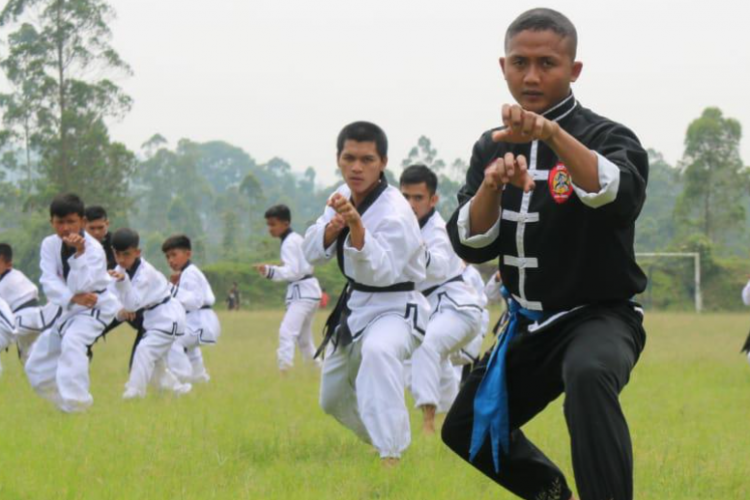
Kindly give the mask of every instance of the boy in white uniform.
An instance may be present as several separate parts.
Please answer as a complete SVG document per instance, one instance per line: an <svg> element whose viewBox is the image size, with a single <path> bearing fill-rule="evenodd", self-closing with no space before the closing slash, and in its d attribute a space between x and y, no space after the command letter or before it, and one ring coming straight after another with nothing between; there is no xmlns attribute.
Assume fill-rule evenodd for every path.
<svg viewBox="0 0 750 500"><path fill-rule="evenodd" d="M11 245L4 243L0 243L0 296L9 306L15 317L15 339L20 359L23 365L28 358L31 346L43 331L50 326L60 312L60 308L51 303L47 308L39 306L37 286L20 271L13 268L13 253Z"/></svg>
<svg viewBox="0 0 750 500"><path fill-rule="evenodd" d="M215 303L215 297L209 282L199 268L190 260L192 256L192 247L190 239L185 235L175 235L167 239L162 246L162 250L173 273L170 278L173 288L173 295L184 307L186 314L186 334L177 340L170 351L168 362L170 369L182 382L208 382L210 378L205 367L200 345L215 345L221 332L218 317L212 308Z"/></svg>
<svg viewBox="0 0 750 500"><path fill-rule="evenodd" d="M5 300L0 297L0 351L5 349L14 341L15 333L15 316ZM2 364L0 364L0 376L2 373Z"/></svg>
<svg viewBox="0 0 750 500"><path fill-rule="evenodd" d="M31 385L38 394L54 403L63 412L85 411L94 401L89 391L89 366L87 350L113 319L119 307L117 300L108 289L111 280L107 274L105 253L97 240L84 231L84 205L80 198L72 193L56 196L50 207L51 223L56 233L44 239L41 248L41 284L48 301L61 308L62 312L51 327L42 333L31 349L25 370Z"/></svg>
<svg viewBox="0 0 750 500"><path fill-rule="evenodd" d="M312 361L315 353L312 328L314 317L321 298L321 290L317 279L313 277L314 268L305 258L302 247L304 239L290 228L291 214L287 205L275 205L266 211L265 216L270 235L281 240L281 266L276 266L265 264L257 265L256 269L262 276L274 281L289 282L285 298L287 309L279 331L278 366L281 373L289 370L293 366L295 343L299 349L304 361Z"/></svg>
<svg viewBox="0 0 750 500"><path fill-rule="evenodd" d="M446 412L458 392L458 380L448 358L467 344L476 336L480 329L483 309L479 304L479 298L474 290L463 278L464 264L454 252L445 229L445 222L435 208L439 199L436 193L438 181L434 172L424 165L412 165L405 169L400 178L401 191L418 219L421 233L427 247L426 279L418 284L419 289L429 301L432 310L424 341L415 351L412 358L411 388L417 407L423 411L423 428L426 433L435 433L435 414L439 409ZM442 393L448 391L447 401Z"/></svg>
<svg viewBox="0 0 750 500"><path fill-rule="evenodd" d="M742 290L742 298L743 302L746 306L750 306L750 280ZM749 334L744 344L741 352L746 353L748 357L748 361L750 362L750 334Z"/></svg>
<svg viewBox="0 0 750 500"><path fill-rule="evenodd" d="M383 172L387 164L387 138L379 126L366 122L355 122L342 129L337 141L337 161L345 182L329 199L325 213L306 232L303 250L308 261L314 264L322 263L335 256L348 283L326 325L327 333L322 350L329 340L331 344L323 365L321 385L321 407L364 441L374 445L386 465L394 465L410 442L411 434L404 394L403 362L411 356L423 334L429 310L427 301L414 286L425 279L425 250L416 218L397 188L388 186Z"/></svg>
<svg viewBox="0 0 750 500"><path fill-rule="evenodd" d="M165 277L141 257L138 233L127 227L116 230L112 238L112 245L118 266L109 273L115 281L113 287L123 307L118 316L121 321L133 316L139 311L143 311L143 324L144 334L134 353L133 362L123 399L132 399L138 397L145 397L148 383L153 380L155 384L183 395L191 390L191 384L181 384L166 366L166 357L177 338L185 334L185 313L181 304L172 297L171 288Z"/></svg>

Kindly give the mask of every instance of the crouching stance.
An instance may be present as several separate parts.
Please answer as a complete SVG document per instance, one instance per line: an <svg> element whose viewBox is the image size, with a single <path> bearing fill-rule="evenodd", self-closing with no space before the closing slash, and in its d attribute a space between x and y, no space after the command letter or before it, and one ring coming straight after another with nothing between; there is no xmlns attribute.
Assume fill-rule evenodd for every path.
<svg viewBox="0 0 750 500"><path fill-rule="evenodd" d="M404 170L400 180L401 193L408 201L419 221L422 236L427 247L426 268L426 279L417 286L429 301L432 310L423 344L415 350L412 360L411 388L417 408L422 408L425 432L434 433L435 411L447 412L457 393L459 380L448 357L470 343L480 330L483 309L474 290L463 278L464 265L453 250L445 228L445 222L435 208L439 198L436 193L438 180L434 172L424 165L413 165Z"/></svg>
<svg viewBox="0 0 750 500"><path fill-rule="evenodd" d="M56 233L43 240L41 250L41 284L48 301L60 308L61 312L51 327L44 332L33 345L25 366L25 371L32 386L38 394L54 403L61 410L67 412L84 411L94 402L89 390L89 365L87 351L115 316L119 306L115 296L107 289L111 281L107 273L105 252L98 241L83 230L84 224L84 205L80 198L72 193L55 197L50 207L51 223Z"/></svg>
<svg viewBox="0 0 750 500"><path fill-rule="evenodd" d="M337 141L338 163L345 182L331 197L324 213L305 234L304 249L308 261L317 264L336 256L341 271L348 283L326 325L326 340L331 342L323 365L321 387L321 407L366 442L373 444L387 463L395 462L410 443L410 424L404 394L403 362L410 357L422 334L429 306L423 296L415 290L415 283L423 282L425 275L425 251L417 221L409 206L397 189L388 185L383 173L387 162L387 138L378 126L366 122L356 122L344 128Z"/></svg>
<svg viewBox="0 0 750 500"><path fill-rule="evenodd" d="M215 302L215 296L209 283L202 271L190 260L192 256L191 241L186 235L177 235L169 238L162 244L162 249L173 272L170 278L173 288L173 295L183 306L186 312L186 334L176 341L169 354L169 367L182 382L208 382L210 378L204 364L201 345L215 345L221 332L219 319L212 308Z"/></svg>
<svg viewBox="0 0 750 500"><path fill-rule="evenodd" d="M132 319L141 310L143 315L143 337L135 349L130 375L123 398L128 399L145 396L148 384L152 380L155 385L182 394L191 391L191 384L181 384L167 368L166 358L173 344L185 331L185 312L181 304L172 297L171 290L166 278L141 257L138 232L123 227L115 232L112 239L112 245L118 266L108 273L115 279L113 288L124 308L118 314L120 320Z"/></svg>

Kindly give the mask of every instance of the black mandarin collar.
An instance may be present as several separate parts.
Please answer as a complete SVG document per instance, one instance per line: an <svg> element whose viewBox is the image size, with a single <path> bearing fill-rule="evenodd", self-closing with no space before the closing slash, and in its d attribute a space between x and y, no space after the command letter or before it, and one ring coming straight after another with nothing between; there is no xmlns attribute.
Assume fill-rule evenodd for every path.
<svg viewBox="0 0 750 500"><path fill-rule="evenodd" d="M286 238L294 232L290 226L280 237L281 243L283 243Z"/></svg>
<svg viewBox="0 0 750 500"><path fill-rule="evenodd" d="M191 260L188 260L185 264L180 270L180 272L184 272L186 268L187 269L192 263Z"/></svg>
<svg viewBox="0 0 750 500"><path fill-rule="evenodd" d="M558 103L554 106L541 114L549 120L557 122L561 120L573 112L578 105L578 103L572 91L566 98Z"/></svg>
<svg viewBox="0 0 750 500"><path fill-rule="evenodd" d="M424 228L424 227L429 221L432 218L436 211L437 210L433 207L430 212L420 219L419 218L419 223L420 229Z"/></svg>
<svg viewBox="0 0 750 500"><path fill-rule="evenodd" d="M12 267L1 274L0 275L0 281L1 281L12 271Z"/></svg>

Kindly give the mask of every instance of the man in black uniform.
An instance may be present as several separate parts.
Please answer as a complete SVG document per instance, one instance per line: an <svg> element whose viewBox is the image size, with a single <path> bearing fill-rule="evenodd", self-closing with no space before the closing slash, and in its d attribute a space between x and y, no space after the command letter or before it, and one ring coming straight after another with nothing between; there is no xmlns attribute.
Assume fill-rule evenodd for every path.
<svg viewBox="0 0 750 500"><path fill-rule="evenodd" d="M468 262L479 263L498 258L509 303L510 320L491 355L487 356L466 382L443 425L442 438L449 447L488 476L523 499L569 500L574 497L561 471L523 435L521 428L564 391L564 410L570 436L576 484L581 500L633 500L632 444L618 398L645 344L641 309L630 299L645 288L646 278L634 260L634 224L644 202L648 170L647 155L633 132L580 106L570 89L581 73L582 63L576 61L577 30L563 14L547 9L534 9L523 14L509 26L500 64L516 105L505 105L502 111L503 127L486 132L475 144L466 183L459 193L460 206L447 226L455 251Z"/></svg>

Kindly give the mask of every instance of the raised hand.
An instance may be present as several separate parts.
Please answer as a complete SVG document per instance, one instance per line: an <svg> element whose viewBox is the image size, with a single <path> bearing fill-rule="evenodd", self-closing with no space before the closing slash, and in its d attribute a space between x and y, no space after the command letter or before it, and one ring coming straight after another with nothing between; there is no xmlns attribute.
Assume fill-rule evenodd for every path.
<svg viewBox="0 0 750 500"><path fill-rule="evenodd" d="M256 264L254 267L257 272L258 272L260 276L265 277L266 277L268 269L268 265L266 264Z"/></svg>
<svg viewBox="0 0 750 500"><path fill-rule="evenodd" d="M98 296L93 293L80 293L73 296L71 300L74 303L90 309L96 305L98 301Z"/></svg>
<svg viewBox="0 0 750 500"><path fill-rule="evenodd" d="M504 142L517 144L526 143L536 140L547 141L555 135L559 129L559 125L545 118L541 115L525 110L518 105L509 105L505 104L502 109L502 121L506 128L493 132L492 139L495 142Z"/></svg>
<svg viewBox="0 0 750 500"><path fill-rule="evenodd" d="M359 213L349 199L348 199L340 193L336 193L328 200L328 205L336 211L338 215L342 218L346 225L350 227L361 225L361 219Z"/></svg>
<svg viewBox="0 0 750 500"><path fill-rule="evenodd" d="M76 249L76 257L82 255L85 251L85 238L79 234L73 233L63 238L63 242L68 246Z"/></svg>
<svg viewBox="0 0 750 500"><path fill-rule="evenodd" d="M484 183L489 187L495 191L501 190L505 185L510 184L519 188L526 192L533 190L535 185L533 178L528 173L528 168L526 159L523 155L515 156L511 153L507 153L504 157L496 159L490 166L485 169L485 174Z"/></svg>
<svg viewBox="0 0 750 500"><path fill-rule="evenodd" d="M111 277L117 281L121 281L124 279L125 275L122 273L118 272L114 270L109 270L108 273Z"/></svg>

